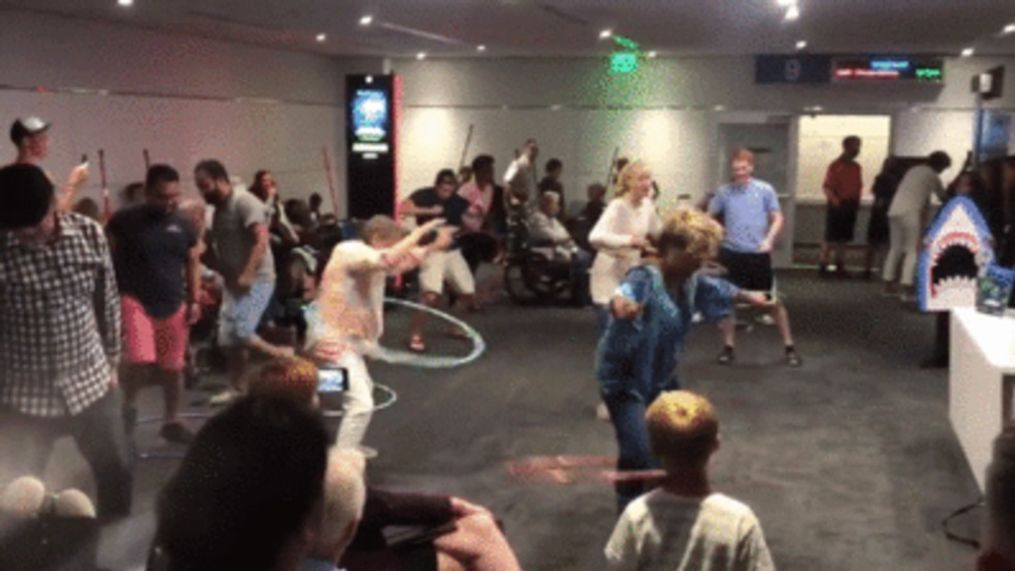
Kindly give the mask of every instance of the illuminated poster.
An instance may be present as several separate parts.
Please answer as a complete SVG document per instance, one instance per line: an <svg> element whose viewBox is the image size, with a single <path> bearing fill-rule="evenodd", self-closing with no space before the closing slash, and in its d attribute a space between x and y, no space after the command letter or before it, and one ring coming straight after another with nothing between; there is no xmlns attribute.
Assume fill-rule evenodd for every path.
<svg viewBox="0 0 1015 571"><path fill-rule="evenodd" d="M355 153L368 153L379 154L388 153L390 149L390 142L391 124L389 110L389 95L385 90L377 89L357 89L353 98L351 112L354 141L351 149Z"/></svg>

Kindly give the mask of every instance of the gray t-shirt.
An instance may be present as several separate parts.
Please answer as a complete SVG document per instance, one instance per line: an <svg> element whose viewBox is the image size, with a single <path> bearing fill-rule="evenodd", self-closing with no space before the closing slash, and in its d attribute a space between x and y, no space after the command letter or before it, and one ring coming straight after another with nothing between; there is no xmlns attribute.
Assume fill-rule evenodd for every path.
<svg viewBox="0 0 1015 571"><path fill-rule="evenodd" d="M610 571L774 571L774 566L759 522L751 509L740 502L722 494L714 493L703 499L682 498L657 489L631 502L619 519L605 550Z"/></svg>
<svg viewBox="0 0 1015 571"><path fill-rule="evenodd" d="M243 270L256 241L249 227L259 224L269 225L268 207L255 196L241 187L235 187L225 203L215 207L210 233L212 244L216 251L218 262L218 271L226 278L236 278ZM267 248L257 270L256 280L274 280L275 276L274 262L271 250Z"/></svg>

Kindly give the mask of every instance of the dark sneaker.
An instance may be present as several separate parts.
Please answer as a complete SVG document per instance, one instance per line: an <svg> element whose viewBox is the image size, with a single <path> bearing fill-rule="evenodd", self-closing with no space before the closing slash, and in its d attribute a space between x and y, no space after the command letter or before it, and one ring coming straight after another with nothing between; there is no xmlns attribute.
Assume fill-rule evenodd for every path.
<svg viewBox="0 0 1015 571"><path fill-rule="evenodd" d="M802 359L795 349L788 349L785 354L786 364L791 367L800 367L803 363Z"/></svg>
<svg viewBox="0 0 1015 571"><path fill-rule="evenodd" d="M732 347L726 347L717 355L716 359L717 363L721 365L729 365L733 363L735 359L734 350Z"/></svg>
<svg viewBox="0 0 1015 571"><path fill-rule="evenodd" d="M161 437L169 442L179 444L188 444L194 439L194 434L180 422L171 422L163 425L159 433Z"/></svg>

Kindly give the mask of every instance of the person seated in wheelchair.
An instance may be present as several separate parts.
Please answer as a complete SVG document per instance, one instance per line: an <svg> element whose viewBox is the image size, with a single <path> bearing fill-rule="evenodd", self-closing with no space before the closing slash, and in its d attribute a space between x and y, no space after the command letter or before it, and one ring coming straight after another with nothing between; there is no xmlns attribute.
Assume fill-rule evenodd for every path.
<svg viewBox="0 0 1015 571"><path fill-rule="evenodd" d="M589 294L588 275L592 255L579 247L571 235L558 218L561 207L560 194L551 191L541 193L538 202L538 208L531 213L526 220L530 251L541 254L554 263L567 264L570 269L573 299L579 305L587 305L591 302Z"/></svg>

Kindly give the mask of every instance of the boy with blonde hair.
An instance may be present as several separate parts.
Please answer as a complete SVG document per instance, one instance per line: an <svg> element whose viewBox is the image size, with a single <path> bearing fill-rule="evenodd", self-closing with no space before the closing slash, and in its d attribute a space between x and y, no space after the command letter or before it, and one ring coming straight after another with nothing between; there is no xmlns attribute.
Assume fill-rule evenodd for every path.
<svg viewBox="0 0 1015 571"><path fill-rule="evenodd" d="M605 549L609 569L657 569L671 571L765 571L775 569L760 525L751 508L736 500L711 490L708 475L708 460L719 447L719 420L712 405L705 397L686 391L669 391L661 394L646 411L646 419L651 447L667 472L659 488L640 497L629 504L621 516Z"/></svg>

